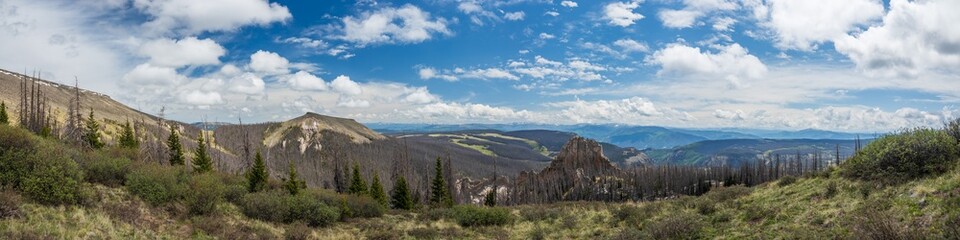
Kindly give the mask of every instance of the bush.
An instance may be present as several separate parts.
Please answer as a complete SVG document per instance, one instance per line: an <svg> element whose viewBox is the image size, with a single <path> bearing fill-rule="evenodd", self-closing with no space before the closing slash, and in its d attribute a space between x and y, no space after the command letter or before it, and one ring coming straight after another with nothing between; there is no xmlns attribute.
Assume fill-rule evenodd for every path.
<svg viewBox="0 0 960 240"><path fill-rule="evenodd" d="M0 125L0 156L11 151L22 151L33 152L37 145L37 137L28 131L20 128L4 125Z"/></svg>
<svg viewBox="0 0 960 240"><path fill-rule="evenodd" d="M285 222L302 221L313 227L326 226L336 221L340 218L340 210L334 207L331 207L323 203L318 199L305 194L287 196L285 204L287 207L287 213L285 217Z"/></svg>
<svg viewBox="0 0 960 240"><path fill-rule="evenodd" d="M796 182L797 180L797 178L793 176L789 176L790 175L780 178L777 184L780 187L784 187L792 184Z"/></svg>
<svg viewBox="0 0 960 240"><path fill-rule="evenodd" d="M26 175L20 176L20 184L19 188L25 196L42 204L54 205L67 204L76 204L84 202L92 193L82 184L83 176L83 172L76 163L51 149L43 149L37 153L22 160L27 161L28 171Z"/></svg>
<svg viewBox="0 0 960 240"><path fill-rule="evenodd" d="M303 240L310 239L312 232L312 228L302 223L295 223L288 226L285 230L284 235L284 239L289 240Z"/></svg>
<svg viewBox="0 0 960 240"><path fill-rule="evenodd" d="M897 134L886 135L869 144L852 158L843 163L842 175L848 178L893 183L899 183L910 180L947 171L958 156L958 147L957 140L950 136L944 131L919 128L901 132Z"/></svg>
<svg viewBox="0 0 960 240"><path fill-rule="evenodd" d="M123 185L130 170L131 161L127 158L113 157L105 157L95 153L93 156L82 159L80 163L85 172L86 182L97 183L113 187L118 187Z"/></svg>
<svg viewBox="0 0 960 240"><path fill-rule="evenodd" d="M245 195L241 200L239 205L243 213L247 216L256 219L272 222L280 222L284 221L287 210L287 208L284 202L284 197L280 193L264 191Z"/></svg>
<svg viewBox="0 0 960 240"><path fill-rule="evenodd" d="M136 168L127 175L126 187L131 194L138 196L145 201L155 206L177 200L181 198L188 187L185 182L189 179L189 173L184 169L180 167L168 166L163 166L155 164L146 164Z"/></svg>
<svg viewBox="0 0 960 240"><path fill-rule="evenodd" d="M443 219L453 218L453 211L448 208L428 208L421 211L417 218L418 220L426 222L427 221L435 221Z"/></svg>
<svg viewBox="0 0 960 240"><path fill-rule="evenodd" d="M306 194L321 200L324 203L330 206L336 206L340 208L341 216L344 219L356 217L363 218L372 218L382 216L386 210L385 206L382 205L368 196L347 195L339 194L326 190L310 189L301 193Z"/></svg>
<svg viewBox="0 0 960 240"><path fill-rule="evenodd" d="M959 142L960 142L960 118L957 118L945 124L944 131L949 135Z"/></svg>
<svg viewBox="0 0 960 240"><path fill-rule="evenodd" d="M187 207L190 213L196 215L204 215L212 212L216 209L216 205L223 201L224 190L224 186L218 177L211 173L207 173L193 176L189 183L189 187L190 191L186 194L185 198Z"/></svg>
<svg viewBox="0 0 960 240"><path fill-rule="evenodd" d="M703 225L698 215L689 213L679 213L666 216L666 217L650 224L644 229L644 233L654 239L696 239L700 238L700 231Z"/></svg>
<svg viewBox="0 0 960 240"><path fill-rule="evenodd" d="M453 215L457 223L463 227L482 226L501 226L513 222L513 216L508 209L497 207L481 207L470 205L458 205L453 208Z"/></svg>

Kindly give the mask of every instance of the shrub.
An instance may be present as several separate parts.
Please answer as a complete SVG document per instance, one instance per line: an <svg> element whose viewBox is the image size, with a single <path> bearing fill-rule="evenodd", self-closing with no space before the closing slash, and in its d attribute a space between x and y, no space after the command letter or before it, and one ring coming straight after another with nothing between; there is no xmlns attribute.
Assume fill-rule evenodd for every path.
<svg viewBox="0 0 960 240"><path fill-rule="evenodd" d="M340 214L339 209L327 205L321 202L320 200L304 194L298 195L289 195L285 202L287 213L285 217L285 222L303 221L311 226L326 226L336 221L340 218Z"/></svg>
<svg viewBox="0 0 960 240"><path fill-rule="evenodd" d="M527 221L535 222L542 221L551 221L565 216L563 209L555 207L533 206L523 208L519 211L521 218Z"/></svg>
<svg viewBox="0 0 960 240"><path fill-rule="evenodd" d="M508 209L497 207L481 207L469 205L460 205L453 208L453 216L458 224L465 227L480 226L500 226L513 222L513 216Z"/></svg>
<svg viewBox="0 0 960 240"><path fill-rule="evenodd" d="M239 205L242 211L246 216L257 219L272 222L281 222L285 219L285 215L287 211L287 207L284 202L284 198L280 193L264 191L245 195L241 200Z"/></svg>
<svg viewBox="0 0 960 240"><path fill-rule="evenodd" d="M644 233L654 239L698 239L700 236L700 231L703 225L698 215L689 213L679 213L670 215L650 224L644 229Z"/></svg>
<svg viewBox="0 0 960 240"><path fill-rule="evenodd" d="M2 190L0 193L0 219L4 219L9 218L18 217L22 216L22 212L20 210L21 198L16 192L8 190Z"/></svg>
<svg viewBox="0 0 960 240"><path fill-rule="evenodd" d="M945 124L944 131L949 135L959 142L960 142L960 118L957 118Z"/></svg>
<svg viewBox="0 0 960 240"><path fill-rule="evenodd" d="M428 208L423 210L418 216L417 219L421 221L436 221L442 219L453 218L453 211L448 208Z"/></svg>
<svg viewBox="0 0 960 240"><path fill-rule="evenodd" d="M792 184L796 182L797 180L797 178L793 176L789 176L790 175L780 178L777 184L780 187L784 187Z"/></svg>
<svg viewBox="0 0 960 240"><path fill-rule="evenodd" d="M302 223L295 223L288 226L285 230L284 235L284 239L289 240L303 240L310 239L312 232L312 228Z"/></svg>
<svg viewBox="0 0 960 240"><path fill-rule="evenodd" d="M37 143L37 137L36 137L28 131L20 128L4 125L0 125L0 156L11 151L24 151L31 152L35 150Z"/></svg>
<svg viewBox="0 0 960 240"><path fill-rule="evenodd" d="M145 201L155 206L180 199L187 188L186 181L189 177L188 173L183 168L153 164L145 164L130 172L127 176L126 187L131 194L138 196Z"/></svg>
<svg viewBox="0 0 960 240"><path fill-rule="evenodd" d="M216 205L223 201L224 190L224 186L220 180L216 175L210 173L193 176L189 183L189 192L185 195L186 204L190 213L196 215L204 215L212 212L216 209Z"/></svg>
<svg viewBox="0 0 960 240"><path fill-rule="evenodd" d="M638 226L642 222L654 216L660 204L658 203L645 203L647 204L637 207L638 206L624 205L619 207L612 210L611 213L614 219L618 222L623 222L631 226Z"/></svg>
<svg viewBox="0 0 960 240"><path fill-rule="evenodd" d="M353 218L351 217L368 218L379 217L383 215L386 210L385 206L381 205L375 200L368 196L347 195L339 194L326 190L311 189L306 191L307 194L315 198L319 199L324 203L330 206L336 206L340 208L341 212L341 218Z"/></svg>
<svg viewBox="0 0 960 240"><path fill-rule="evenodd" d="M919 128L881 137L869 144L852 158L843 163L842 175L848 178L878 181L890 183L897 183L947 171L951 164L958 156L958 149L957 140L950 136L944 131Z"/></svg>
<svg viewBox="0 0 960 240"><path fill-rule="evenodd" d="M114 187L122 186L130 169L131 162L128 158L106 157L96 154L95 155L82 159L81 164L86 174L85 175L87 182L103 184L104 185Z"/></svg>
<svg viewBox="0 0 960 240"><path fill-rule="evenodd" d="M82 183L83 177L83 173L79 166L73 161L60 154L51 149L43 149L37 153L24 159L28 162L28 170L27 174L20 177L20 184L19 188L26 197L43 204L53 205L68 204L76 204L81 203L92 194Z"/></svg>
<svg viewBox="0 0 960 240"><path fill-rule="evenodd" d="M822 194L821 192L821 197L826 198L831 198L836 195L839 191L838 189L838 185L835 181L831 181L829 182L828 182L823 192Z"/></svg>

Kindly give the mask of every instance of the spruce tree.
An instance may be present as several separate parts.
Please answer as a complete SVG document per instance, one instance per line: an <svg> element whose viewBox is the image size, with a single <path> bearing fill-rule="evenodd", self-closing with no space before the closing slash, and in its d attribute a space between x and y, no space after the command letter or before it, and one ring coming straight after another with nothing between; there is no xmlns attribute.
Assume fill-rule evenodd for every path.
<svg viewBox="0 0 960 240"><path fill-rule="evenodd" d="M394 184L393 190L392 191L391 204L394 209L398 209L411 210L414 206L414 202L411 195L408 185L404 177L400 176Z"/></svg>
<svg viewBox="0 0 960 240"><path fill-rule="evenodd" d="M301 190L306 188L305 182L299 179L296 169L293 163L294 162L290 162L289 167L289 174L288 178L284 183L284 187L288 192L289 194L293 195L297 195Z"/></svg>
<svg viewBox="0 0 960 240"><path fill-rule="evenodd" d="M209 172L213 170L212 161L210 157L207 153L207 147L206 143L204 139L202 129L197 139L198 146L195 151L195 155L192 163L194 167L194 171L197 173L204 173Z"/></svg>
<svg viewBox="0 0 960 240"><path fill-rule="evenodd" d="M90 110L89 116L85 123L86 127L86 130L83 137L84 141L92 148L97 149L103 148L104 144L101 140L101 136L99 132L99 124L94 117L94 113L92 107Z"/></svg>
<svg viewBox="0 0 960 240"><path fill-rule="evenodd" d="M360 173L359 166L358 164L355 164L353 170L353 174L350 187L348 189L348 194L361 195L367 195L368 191L366 184Z"/></svg>
<svg viewBox="0 0 960 240"><path fill-rule="evenodd" d="M441 160L442 159L438 157L436 160L435 175L431 187L431 196L430 203L435 206L442 206L449 207L453 205L453 202L447 190L447 186L443 176L443 170Z"/></svg>
<svg viewBox="0 0 960 240"><path fill-rule="evenodd" d="M497 194L496 187L486 194L484 201L484 205L489 206L491 207L496 206L497 202Z"/></svg>
<svg viewBox="0 0 960 240"><path fill-rule="evenodd" d="M248 186L248 192L257 192L263 190L266 186L269 176L266 169L264 161L259 150L257 150L255 156L254 164L247 174Z"/></svg>
<svg viewBox="0 0 960 240"><path fill-rule="evenodd" d="M377 173L375 171L373 178L370 188L370 196L379 203L384 206L387 206L388 202L387 203L388 200L380 181Z"/></svg>
<svg viewBox="0 0 960 240"><path fill-rule="evenodd" d="M9 119L8 115L6 111L6 106L4 102L0 102L0 124L7 125L5 124L9 124Z"/></svg>
<svg viewBox="0 0 960 240"><path fill-rule="evenodd" d="M123 127L119 141L120 146L126 148L139 148L139 141L136 137L133 128L128 120L123 126Z"/></svg>
<svg viewBox="0 0 960 240"><path fill-rule="evenodd" d="M167 141L167 146L170 151L169 153L170 157L169 161L171 165L185 165L185 159L182 145L180 141L179 135L173 126L170 126L170 134Z"/></svg>

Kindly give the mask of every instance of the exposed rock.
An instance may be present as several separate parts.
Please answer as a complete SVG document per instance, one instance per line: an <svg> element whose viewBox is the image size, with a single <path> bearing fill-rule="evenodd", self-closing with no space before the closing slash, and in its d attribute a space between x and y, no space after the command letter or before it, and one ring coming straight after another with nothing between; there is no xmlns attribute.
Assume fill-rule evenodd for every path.
<svg viewBox="0 0 960 240"><path fill-rule="evenodd" d="M577 136L569 140L549 166L538 173L522 172L518 178L514 189L513 200L515 204L524 203L546 203L560 201L593 200L603 200L612 199L619 193L613 190L613 186L617 186L622 172L609 161L603 154L603 149L598 142Z"/></svg>

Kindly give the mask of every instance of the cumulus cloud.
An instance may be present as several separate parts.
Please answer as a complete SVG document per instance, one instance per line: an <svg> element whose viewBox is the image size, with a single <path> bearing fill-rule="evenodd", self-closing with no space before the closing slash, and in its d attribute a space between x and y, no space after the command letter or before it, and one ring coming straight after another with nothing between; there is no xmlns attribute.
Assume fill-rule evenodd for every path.
<svg viewBox="0 0 960 240"><path fill-rule="evenodd" d="M365 12L358 16L347 16L342 19L342 26L337 27L342 33L335 38L355 43L359 45L393 43L419 43L431 39L435 33L448 35L453 33L447 28L447 20L443 18L432 18L429 13L413 5L407 4L399 8L387 7L371 12Z"/></svg>
<svg viewBox="0 0 960 240"><path fill-rule="evenodd" d="M266 0L207 0L203 1L185 0L134 0L132 6L151 17L149 21L143 24L145 30L161 33L177 32L187 34L195 34L207 31L233 31L243 26L250 25L266 25L276 22L285 22L293 17L287 8L277 3L271 3Z"/></svg>
<svg viewBox="0 0 960 240"><path fill-rule="evenodd" d="M358 95L364 92L363 91L359 84L350 79L349 77L344 75L340 75L331 82L332 89L339 93L347 95Z"/></svg>
<svg viewBox="0 0 960 240"><path fill-rule="evenodd" d="M632 12L640 6L640 1L632 1L630 2L616 2L610 3L604 6L604 17L608 22L609 24L622 27L627 27L634 24L636 21L644 18L644 16L638 13Z"/></svg>
<svg viewBox="0 0 960 240"><path fill-rule="evenodd" d="M126 84L153 87L164 87L178 84L186 78L178 73L174 68L155 66L148 63L144 63L137 66L132 70L124 75L122 78Z"/></svg>
<svg viewBox="0 0 960 240"><path fill-rule="evenodd" d="M199 90L192 90L184 92L181 96L181 102L192 105L212 105L224 103L222 97L219 93L215 92L207 92Z"/></svg>
<svg viewBox="0 0 960 240"><path fill-rule="evenodd" d="M424 118L438 120L447 120L451 119L459 121L524 121L529 119L532 114L525 110L517 111L511 108L505 107L496 107L483 104L465 103L449 103L439 102L422 106L408 113L413 114Z"/></svg>
<svg viewBox="0 0 960 240"><path fill-rule="evenodd" d="M429 67L423 67L418 70L418 74L420 78L424 80L435 79L440 79L448 81L456 81L460 79L456 76L449 74L443 74L439 73L436 69Z"/></svg>
<svg viewBox="0 0 960 240"><path fill-rule="evenodd" d="M663 25L669 28L687 28L695 25L700 17L707 15L713 12L733 10L737 9L739 6L735 1L727 0L684 0L683 3L684 7L681 9L667 9L659 11L658 16L663 23ZM722 18L717 18L715 24L730 24L725 22L720 22Z"/></svg>
<svg viewBox="0 0 960 240"><path fill-rule="evenodd" d="M299 90L319 91L323 91L328 90L328 84L322 79L312 74L305 71L298 71L297 73L287 76L285 81L289 84L290 87Z"/></svg>
<svg viewBox="0 0 960 240"><path fill-rule="evenodd" d="M290 63L286 58L282 57L276 53L271 52L267 51L259 50L250 56L250 60L249 67L253 70L261 73L274 74L284 74L289 72L288 68Z"/></svg>
<svg viewBox="0 0 960 240"><path fill-rule="evenodd" d="M960 21L960 17L955 10L960 8L960 1L914 1L894 0L888 13L883 17L882 24L871 27L861 33L841 36L834 43L837 51L849 57L861 70L876 76L897 76L916 77L932 71L960 72L956 66L960 66L960 30L953 26Z"/></svg>
<svg viewBox="0 0 960 240"><path fill-rule="evenodd" d="M551 34L545 33L540 33L539 36L539 38L543 40L553 39L557 36Z"/></svg>
<svg viewBox="0 0 960 240"><path fill-rule="evenodd" d="M625 39L621 39L617 40L612 44L621 48L625 52L649 52L649 47L644 43L639 42L632 39L627 38Z"/></svg>
<svg viewBox="0 0 960 240"><path fill-rule="evenodd" d="M697 19L699 17L703 14L702 12L689 10L663 10L658 13L658 17L662 20L664 26L671 28L685 28L693 26Z"/></svg>
<svg viewBox="0 0 960 240"><path fill-rule="evenodd" d="M753 3L754 12L761 25L771 29L775 34L776 46L782 49L791 49L809 51L816 49L818 44L838 38L843 36L857 27L871 22L882 17L884 13L883 3L878 0L850 0L846 1L818 0L793 1L788 0L772 0L762 3Z"/></svg>
<svg viewBox="0 0 960 240"><path fill-rule="evenodd" d="M500 79L515 80L519 80L519 78L513 74L505 70L494 68L487 68L485 69L476 69L465 72L462 76L466 78L491 79Z"/></svg>
<svg viewBox="0 0 960 240"><path fill-rule="evenodd" d="M544 13L546 14L544 15L548 15L551 16L556 17L560 15L558 12L554 11L548 11Z"/></svg>
<svg viewBox="0 0 960 240"><path fill-rule="evenodd" d="M654 116L664 115L653 103L646 99L639 97L632 97L630 98L615 100L608 100L586 101L578 99L575 101L551 103L550 106L562 108L560 115L575 123L599 123L640 121L642 119Z"/></svg>
<svg viewBox="0 0 960 240"><path fill-rule="evenodd" d="M210 39L199 39L195 37L188 37L178 40L163 38L146 42L139 48L139 54L150 59L149 63L158 66L172 67L177 68L185 66L193 65L197 66L202 65L211 65L220 64L219 58L225 54L226 50L216 42Z"/></svg>
<svg viewBox="0 0 960 240"><path fill-rule="evenodd" d="M245 73L238 76L232 78L229 83L229 89L234 92L243 94L252 95L258 95L263 93L265 89L265 83L263 79L259 77L252 73Z"/></svg>
<svg viewBox="0 0 960 240"><path fill-rule="evenodd" d="M572 8L578 7L578 3L571 1L565 0L560 3L561 5L562 6Z"/></svg>
<svg viewBox="0 0 960 240"><path fill-rule="evenodd" d="M523 20L525 16L525 13L522 11L519 11L515 12L508 12L504 14L504 18L508 20L515 21Z"/></svg>
<svg viewBox="0 0 960 240"><path fill-rule="evenodd" d="M717 52L702 51L699 47L693 47L681 44L671 44L666 47L653 53L646 61L662 67L657 74L661 75L673 74L685 76L727 79L735 87L739 87L743 84L741 80L752 79L758 79L766 74L767 68L757 57L748 53L746 49L737 44L733 44L725 46L718 46Z"/></svg>

